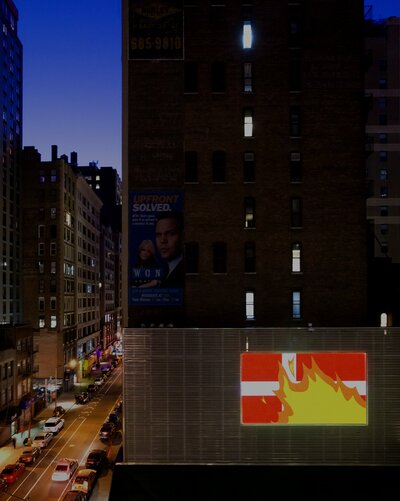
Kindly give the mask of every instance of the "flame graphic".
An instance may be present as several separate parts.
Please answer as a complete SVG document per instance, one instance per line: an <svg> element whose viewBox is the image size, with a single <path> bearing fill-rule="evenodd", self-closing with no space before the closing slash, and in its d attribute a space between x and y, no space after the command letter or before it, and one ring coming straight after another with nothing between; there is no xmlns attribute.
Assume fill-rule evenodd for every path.
<svg viewBox="0 0 400 501"><path fill-rule="evenodd" d="M279 389L275 393L282 403L282 411L278 413L278 423L286 424L367 424L366 402L359 394L356 388L349 388L338 378L337 382L323 372L312 357L311 369L303 365L304 375L301 381L295 383L291 382L283 366L279 362Z"/></svg>

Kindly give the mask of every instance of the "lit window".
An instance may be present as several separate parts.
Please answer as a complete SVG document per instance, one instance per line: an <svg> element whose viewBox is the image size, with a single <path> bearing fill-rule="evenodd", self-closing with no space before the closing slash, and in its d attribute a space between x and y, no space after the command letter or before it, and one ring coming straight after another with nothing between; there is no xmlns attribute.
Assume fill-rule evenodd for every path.
<svg viewBox="0 0 400 501"><path fill-rule="evenodd" d="M252 79L253 81L252 74L252 63L248 62L244 64L243 68L244 74L244 92L252 93L253 89L253 84Z"/></svg>
<svg viewBox="0 0 400 501"><path fill-rule="evenodd" d="M301 292L299 291L292 291L292 318L295 319L300 319L301 317Z"/></svg>
<svg viewBox="0 0 400 501"><path fill-rule="evenodd" d="M255 305L254 296L254 292L252 291L246 291L245 294L245 298L246 316L246 320L253 320L255 319L254 310L254 303Z"/></svg>
<svg viewBox="0 0 400 501"><path fill-rule="evenodd" d="M253 197L246 197L244 200L244 224L245 228L255 228L255 198Z"/></svg>
<svg viewBox="0 0 400 501"><path fill-rule="evenodd" d="M249 108L246 108L244 112L244 136L247 137L253 137L253 110Z"/></svg>
<svg viewBox="0 0 400 501"><path fill-rule="evenodd" d="M50 179L52 183L53 183L57 181L57 173L55 169L52 169L51 171L51 175Z"/></svg>
<svg viewBox="0 0 400 501"><path fill-rule="evenodd" d="M39 319L39 328L44 328L45 326L45 318L42 316L40 316Z"/></svg>
<svg viewBox="0 0 400 501"><path fill-rule="evenodd" d="M57 324L57 319L55 315L52 315L50 318L50 327L52 328L56 328Z"/></svg>
<svg viewBox="0 0 400 501"><path fill-rule="evenodd" d="M301 244L299 243L296 243L292 244L292 272L301 272Z"/></svg>
<svg viewBox="0 0 400 501"><path fill-rule="evenodd" d="M382 313L380 317L380 326L383 327L387 327L387 313Z"/></svg>
<svg viewBox="0 0 400 501"><path fill-rule="evenodd" d="M252 48L253 40L252 28L251 21L246 19L243 23L243 38L242 40L244 49L248 49Z"/></svg>

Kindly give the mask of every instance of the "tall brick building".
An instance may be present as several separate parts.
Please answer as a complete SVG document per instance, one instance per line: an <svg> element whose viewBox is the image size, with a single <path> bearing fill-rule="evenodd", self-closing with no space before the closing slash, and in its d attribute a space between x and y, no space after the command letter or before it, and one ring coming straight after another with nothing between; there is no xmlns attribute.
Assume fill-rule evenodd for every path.
<svg viewBox="0 0 400 501"><path fill-rule="evenodd" d="M366 325L366 262L365 171L363 111L363 4L359 1L346 3L346 12L334 1L281 2L272 0L247 2L186 1L159 3L125 2L124 71L124 162L125 200L130 199L129 213L125 213L125 230L131 233L125 249L127 278L125 302L129 316L125 326L165 325L203 327L284 326L355 326ZM161 289L139 291L131 289L134 261L140 238L151 238L148 228L158 216L155 202L172 193L179 197L179 209L184 215L186 275L182 293L166 296ZM142 208L135 204L142 195Z"/></svg>
<svg viewBox="0 0 400 501"><path fill-rule="evenodd" d="M241 488L250 498L266 492L270 478L278 479L271 465L343 465L392 464L398 461L396 439L399 344L394 330L367 327L367 238L365 160L363 2L329 0L228 2L124 0L123 5L123 169L125 208L123 212L125 320L124 339L124 429L123 464L115 468L111 499L120 499L122 491L162 499L186 499L181 477L188 478L194 499L203 499L212 492L223 498L235 497ZM285 412L287 405L275 401L280 385L272 360L288 364L288 372L301 387L305 380L299 374L308 364L292 365L307 355L312 359L345 360L331 372L333 379L355 380L363 420L333 424L322 419L301 421L299 426L277 426L265 417L276 402L275 412ZM307 483L306 475L290 484L287 469L282 476L285 493L294 494ZM179 250L183 214L184 282L169 283L181 263ZM337 412L319 396L311 399L310 416L317 408ZM326 480L314 469L313 484L326 488ZM360 357L362 369L357 375L347 373L357 365L352 357Z"/></svg>

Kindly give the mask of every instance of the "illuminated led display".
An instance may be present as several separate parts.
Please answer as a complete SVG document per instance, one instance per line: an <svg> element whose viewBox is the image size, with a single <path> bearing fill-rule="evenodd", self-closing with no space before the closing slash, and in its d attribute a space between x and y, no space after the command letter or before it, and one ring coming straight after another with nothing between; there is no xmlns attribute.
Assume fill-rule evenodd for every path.
<svg viewBox="0 0 400 501"><path fill-rule="evenodd" d="M366 353L352 352L308 352L304 353L282 352L247 352L241 354L241 421L243 425L367 425L367 360Z"/></svg>

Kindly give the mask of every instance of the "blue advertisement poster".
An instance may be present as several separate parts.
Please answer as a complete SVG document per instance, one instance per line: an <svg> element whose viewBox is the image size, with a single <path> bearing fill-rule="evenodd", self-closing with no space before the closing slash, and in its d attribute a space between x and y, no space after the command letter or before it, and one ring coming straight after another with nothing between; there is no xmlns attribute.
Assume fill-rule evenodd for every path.
<svg viewBox="0 0 400 501"><path fill-rule="evenodd" d="M182 305L185 274L184 269L183 246L184 241L183 206L183 193L175 191L157 192L131 192L129 199L130 222L129 229L129 304L135 306L175 306Z"/></svg>

